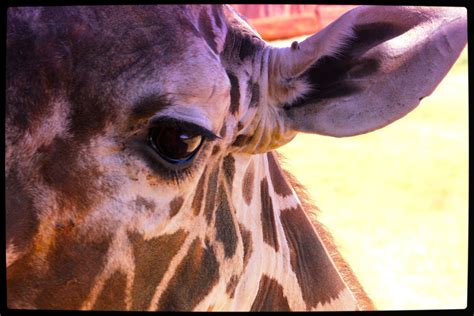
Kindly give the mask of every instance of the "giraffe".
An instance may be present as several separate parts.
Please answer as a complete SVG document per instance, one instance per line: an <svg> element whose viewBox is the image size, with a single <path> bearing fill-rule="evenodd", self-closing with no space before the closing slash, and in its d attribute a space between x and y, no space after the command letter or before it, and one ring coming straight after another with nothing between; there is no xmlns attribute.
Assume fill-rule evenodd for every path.
<svg viewBox="0 0 474 316"><path fill-rule="evenodd" d="M190 5L168 6L11 7L7 12L6 131L6 228L7 304L9 309L112 310L363 310L376 308L332 242L330 234L309 213L313 207L307 204L297 182L281 168L275 149L291 141L299 131L341 138L373 131L403 117L433 91L456 60L467 41L466 9L458 8L361 6L347 13L321 31L284 49L270 46L229 6Z"/></svg>

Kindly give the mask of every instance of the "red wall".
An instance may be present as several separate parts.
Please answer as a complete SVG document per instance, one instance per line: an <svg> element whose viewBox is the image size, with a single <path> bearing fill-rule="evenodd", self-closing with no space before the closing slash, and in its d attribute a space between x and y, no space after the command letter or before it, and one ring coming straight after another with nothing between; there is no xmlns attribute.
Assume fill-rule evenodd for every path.
<svg viewBox="0 0 474 316"><path fill-rule="evenodd" d="M357 7L352 5L311 5L267 4L250 5L252 4L235 4L231 6L247 18L249 21L257 30L264 39L269 40L280 39L309 34L316 32L350 9Z"/></svg>

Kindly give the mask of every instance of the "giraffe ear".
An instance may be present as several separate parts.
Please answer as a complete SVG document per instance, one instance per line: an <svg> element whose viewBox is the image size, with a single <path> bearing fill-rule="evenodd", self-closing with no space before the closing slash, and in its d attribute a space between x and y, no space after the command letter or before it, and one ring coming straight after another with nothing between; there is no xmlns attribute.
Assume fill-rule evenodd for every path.
<svg viewBox="0 0 474 316"><path fill-rule="evenodd" d="M276 79L271 83L280 87L272 91L286 91L286 101L282 95L277 101L282 106L285 125L291 130L341 137L365 133L378 129L402 117L415 108L425 96L430 95L455 62L467 42L467 12L465 8L363 6L350 11L320 32L310 37L298 45L293 44L291 48L273 48L273 62L270 70Z"/></svg>

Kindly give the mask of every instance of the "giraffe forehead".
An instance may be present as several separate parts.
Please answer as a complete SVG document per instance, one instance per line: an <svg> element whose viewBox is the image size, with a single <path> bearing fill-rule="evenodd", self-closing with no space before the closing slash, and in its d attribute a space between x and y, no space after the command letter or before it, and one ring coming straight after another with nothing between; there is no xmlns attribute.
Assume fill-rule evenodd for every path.
<svg viewBox="0 0 474 316"><path fill-rule="evenodd" d="M119 94L129 107L133 107L143 99L155 96L165 96L168 101L168 106L164 109L151 104L149 115L158 114L194 123L213 131L217 133L227 115L230 99L231 84L219 55L222 50L227 29L216 9L203 6L185 6L169 19L169 23L145 33L147 37L143 42L138 58L143 59L143 55L152 60L143 69L143 62L138 62L130 67L125 74L121 74L122 79L127 77L127 81L119 81L116 86Z"/></svg>

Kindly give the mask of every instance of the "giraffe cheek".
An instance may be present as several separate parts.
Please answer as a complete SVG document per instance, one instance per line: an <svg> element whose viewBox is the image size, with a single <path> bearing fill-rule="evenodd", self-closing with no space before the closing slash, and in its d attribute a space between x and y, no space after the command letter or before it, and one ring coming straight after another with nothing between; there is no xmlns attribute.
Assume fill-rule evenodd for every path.
<svg viewBox="0 0 474 316"><path fill-rule="evenodd" d="M37 279L41 284L40 289L35 300L39 308L52 309L79 309L91 291L95 278L103 268L106 261L106 255L111 242L111 236L105 236L91 240L86 237L78 237L77 232L73 229L67 229L57 236L54 245L48 253L47 260L49 266L46 272ZM61 243L57 242L61 239Z"/></svg>

